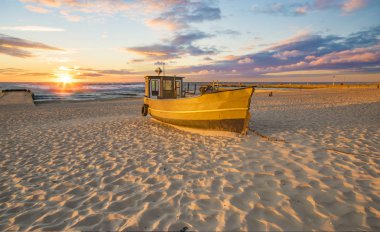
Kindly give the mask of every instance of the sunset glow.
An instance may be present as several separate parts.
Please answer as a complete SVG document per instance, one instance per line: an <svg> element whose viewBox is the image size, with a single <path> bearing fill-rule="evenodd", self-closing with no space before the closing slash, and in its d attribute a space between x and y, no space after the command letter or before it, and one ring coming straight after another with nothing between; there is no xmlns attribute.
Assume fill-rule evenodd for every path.
<svg viewBox="0 0 380 232"><path fill-rule="evenodd" d="M64 66L60 66L55 72L54 76L56 77L54 81L55 82L66 84L72 83L76 81L75 80L73 76L75 71L75 70L69 68Z"/></svg>
<svg viewBox="0 0 380 232"><path fill-rule="evenodd" d="M51 81L52 76L61 82L142 82L145 75L155 75L154 71L158 63L166 62L166 74L186 76L188 81L281 81L332 81L332 76L348 81L380 81L380 17L378 13L380 9L380 1L360 0L339 0L323 1L319 0L285 1L263 0L253 1L207 0L203 1L189 0L156 0L148 1L136 0L104 1L28 0L5 0L0 3L1 22L0 27L0 82L14 82L23 81L38 82ZM55 74L63 66L71 73Z"/></svg>
<svg viewBox="0 0 380 232"><path fill-rule="evenodd" d="M68 74L61 74L63 75L59 75L58 78L58 82L67 83L69 83L73 82L73 78Z"/></svg>

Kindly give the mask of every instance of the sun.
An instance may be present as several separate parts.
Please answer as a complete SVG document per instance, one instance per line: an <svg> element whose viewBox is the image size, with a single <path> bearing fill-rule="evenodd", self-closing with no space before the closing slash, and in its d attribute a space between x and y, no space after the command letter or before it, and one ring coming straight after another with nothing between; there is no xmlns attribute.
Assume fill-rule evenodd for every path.
<svg viewBox="0 0 380 232"><path fill-rule="evenodd" d="M73 81L73 77L69 74L65 73L64 74L60 74L56 77L58 77L58 82L65 83L65 84L70 83L74 82Z"/></svg>
<svg viewBox="0 0 380 232"><path fill-rule="evenodd" d="M60 67L54 71L55 80L53 81L55 82L63 84L63 86L66 86L66 84L71 84L75 82L76 82L75 78L73 74L73 69L63 66Z"/></svg>

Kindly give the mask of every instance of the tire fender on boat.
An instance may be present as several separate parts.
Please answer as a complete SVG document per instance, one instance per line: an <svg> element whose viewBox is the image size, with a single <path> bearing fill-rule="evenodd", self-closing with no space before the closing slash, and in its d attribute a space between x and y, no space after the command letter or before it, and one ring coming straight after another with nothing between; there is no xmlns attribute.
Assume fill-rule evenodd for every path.
<svg viewBox="0 0 380 232"><path fill-rule="evenodd" d="M142 116L147 116L148 112L148 107L150 107L146 104L143 104L142 107L141 112Z"/></svg>

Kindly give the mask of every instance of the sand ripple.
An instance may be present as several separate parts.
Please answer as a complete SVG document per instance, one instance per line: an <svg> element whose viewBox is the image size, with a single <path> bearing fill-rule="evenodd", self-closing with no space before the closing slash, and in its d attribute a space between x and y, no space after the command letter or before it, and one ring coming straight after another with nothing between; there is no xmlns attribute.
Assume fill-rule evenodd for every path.
<svg viewBox="0 0 380 232"><path fill-rule="evenodd" d="M292 110L282 109L279 103L274 110L260 108L260 99L267 102L267 98L257 96L258 106L254 123L261 133L284 138L286 143L266 141L257 136L216 137L193 134L152 122L149 118L140 118L137 113L141 102L105 102L86 104L40 105L25 113L22 108L12 107L1 113L0 148L0 230L174 230L178 231L186 227L192 230L210 231L233 230L329 230L380 230L379 180L380 148L378 121L371 116L380 112L379 103L368 105L339 104L342 114L332 113L335 109L328 108L314 112L309 106ZM353 109L361 111L360 118L352 119L352 124L340 123L345 114ZM316 123L319 116L328 121L335 120L336 126ZM318 105L319 99L310 95L305 101ZM284 96L281 101L287 104L298 96ZM310 121L298 119L300 112L310 117ZM280 110L283 118L277 116Z"/></svg>

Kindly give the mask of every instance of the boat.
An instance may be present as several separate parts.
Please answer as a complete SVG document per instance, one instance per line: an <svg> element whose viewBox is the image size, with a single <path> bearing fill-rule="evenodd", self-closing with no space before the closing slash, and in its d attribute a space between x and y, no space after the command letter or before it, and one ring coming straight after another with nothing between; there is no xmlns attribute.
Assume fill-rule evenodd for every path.
<svg viewBox="0 0 380 232"><path fill-rule="evenodd" d="M150 114L152 118L162 122L179 126L211 130L228 131L246 134L248 129L248 125L250 118L250 108L251 98L254 91L254 87L242 87L234 89L229 89L219 90L214 86L205 89L202 94L198 96L186 97L186 91L183 90L183 81L184 77L172 76L156 76L145 76L145 91L144 102L141 112L143 116Z"/></svg>

